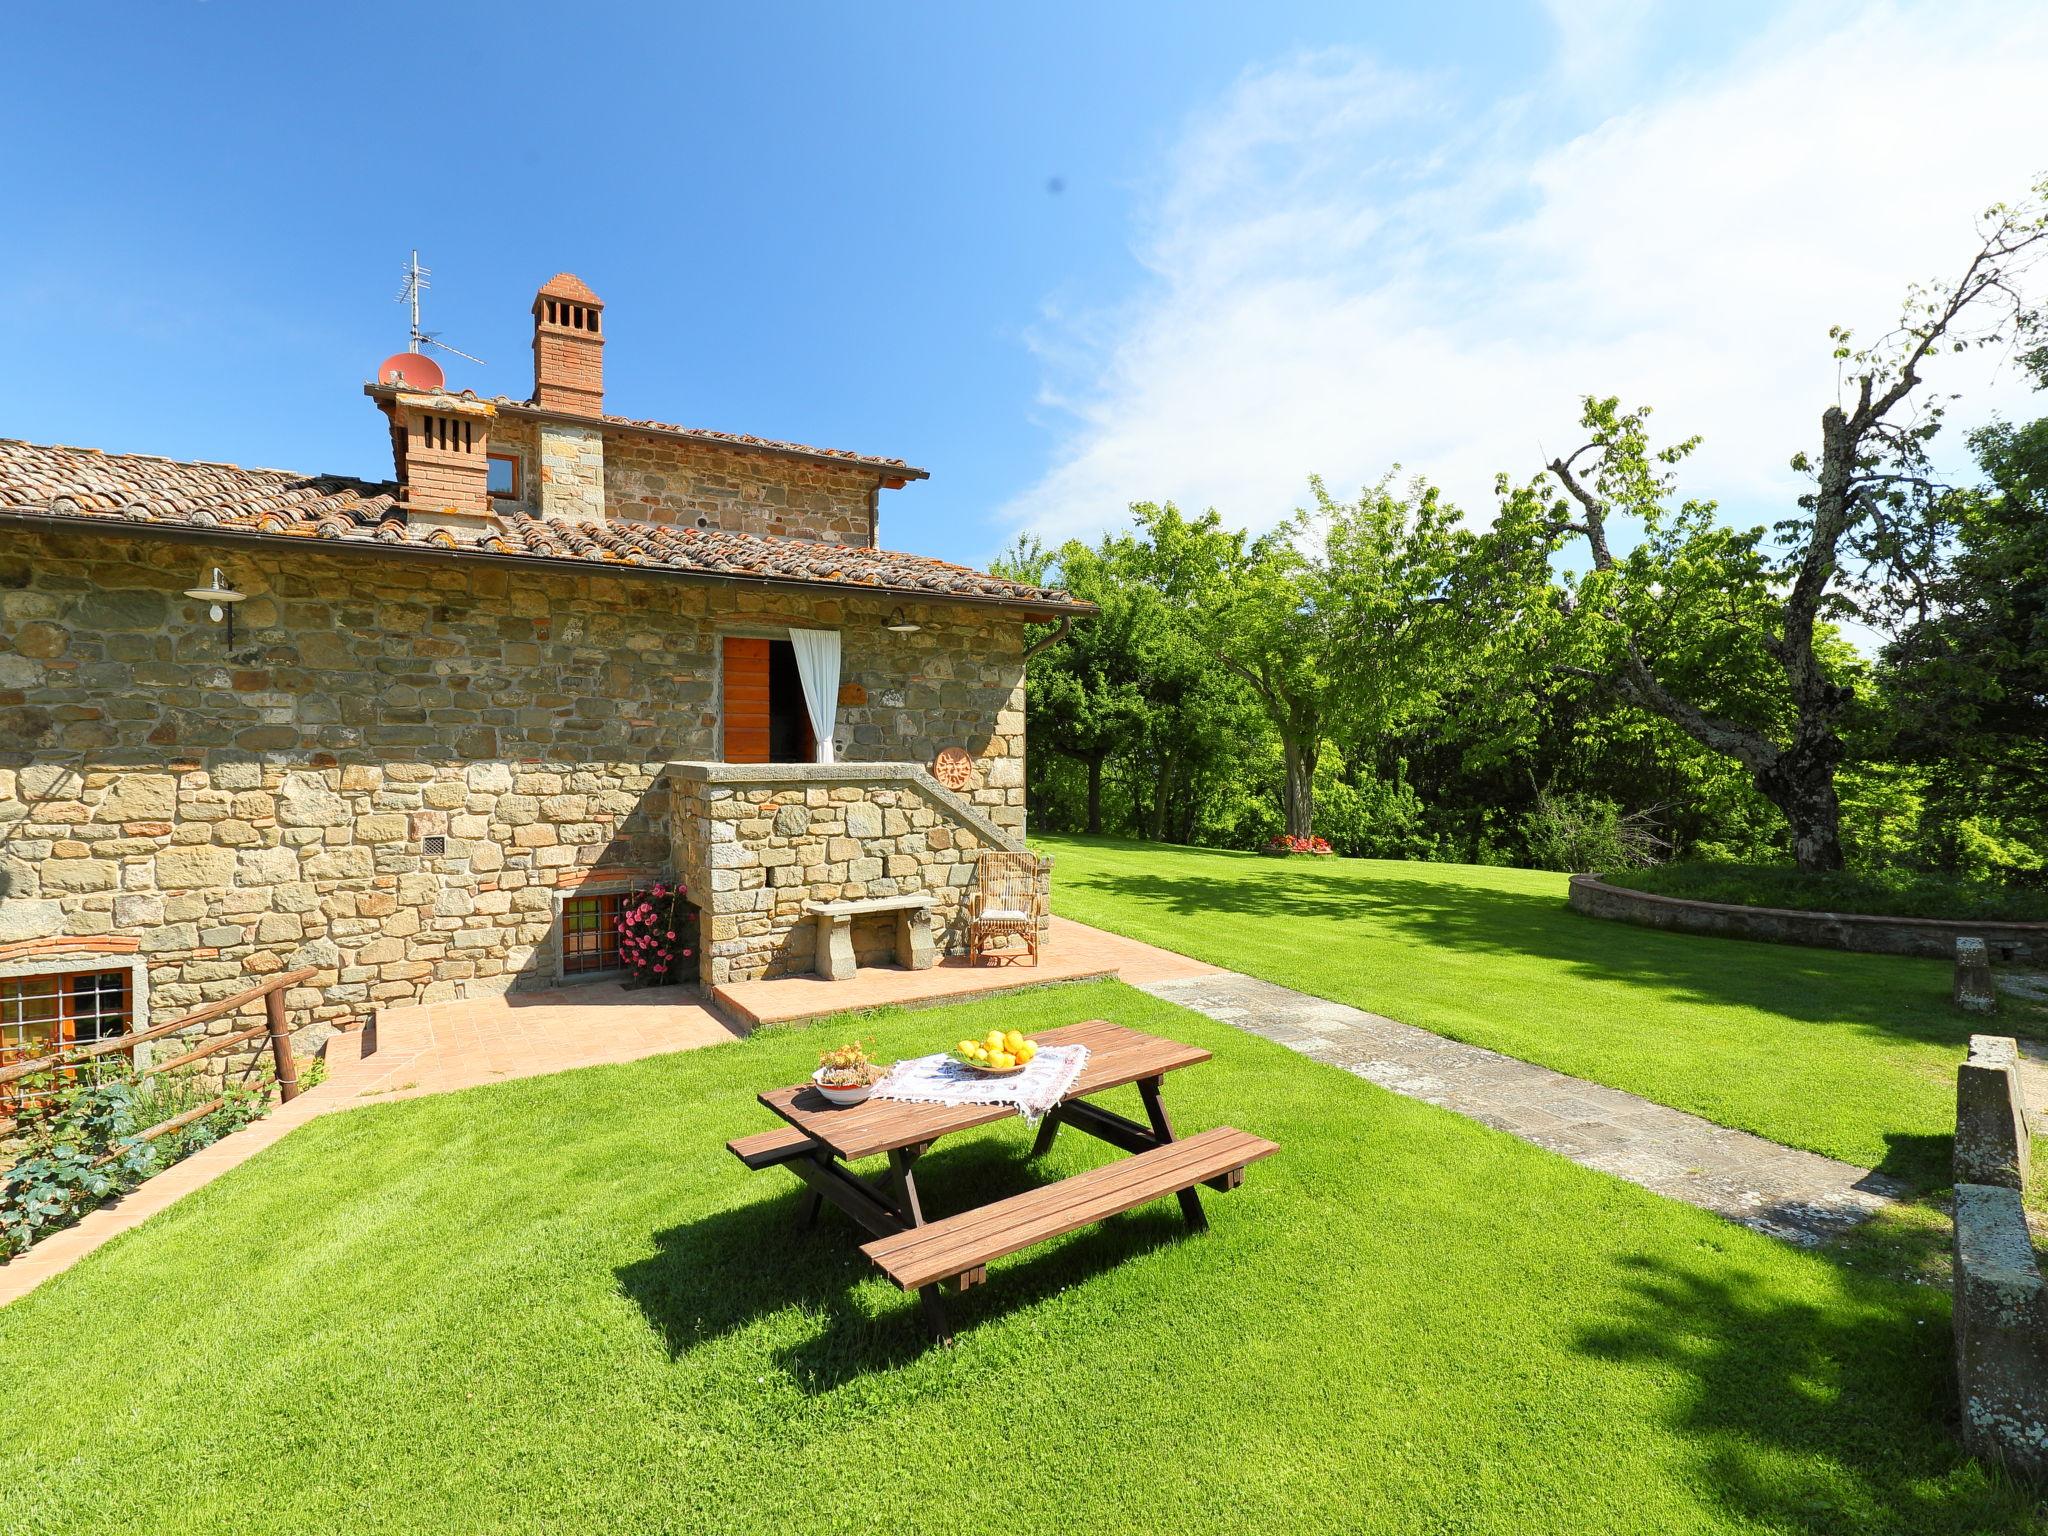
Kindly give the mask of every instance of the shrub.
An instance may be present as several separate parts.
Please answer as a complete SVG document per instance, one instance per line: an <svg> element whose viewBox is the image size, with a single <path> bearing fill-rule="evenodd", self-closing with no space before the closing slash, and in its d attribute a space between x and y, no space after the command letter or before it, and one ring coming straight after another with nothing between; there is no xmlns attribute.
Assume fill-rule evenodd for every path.
<svg viewBox="0 0 2048 1536"><path fill-rule="evenodd" d="M686 900L686 886L657 882L648 890L634 893L621 904L617 925L621 962L641 985L664 985L694 979L697 973L696 954L697 911Z"/></svg>
<svg viewBox="0 0 2048 1536"><path fill-rule="evenodd" d="M1649 811L1626 813L1615 802L1591 795L1555 795L1539 789L1535 806L1521 818L1521 831L1532 867L1576 873L1634 868L1657 864L1665 845L1650 824Z"/></svg>
<svg viewBox="0 0 2048 1536"><path fill-rule="evenodd" d="M20 1084L28 1099L18 1116L18 1133L26 1146L12 1166L0 1174L0 1255L18 1254L49 1233L72 1224L95 1207L266 1113L274 1085L266 1078L253 1084L225 1086L192 1071L137 1078L130 1063L101 1059L79 1067L30 1077ZM217 1098L222 1106L193 1123L146 1143L139 1133Z"/></svg>
<svg viewBox="0 0 2048 1536"><path fill-rule="evenodd" d="M1367 775L1354 780L1319 772L1316 787L1316 824L1337 850L1350 857L1417 860L1448 858L1448 849L1428 824L1428 810L1412 786L1401 775L1389 780Z"/></svg>
<svg viewBox="0 0 2048 1536"><path fill-rule="evenodd" d="M0 1254L17 1255L47 1233L69 1225L105 1199L133 1188L158 1167L158 1152L135 1134L148 1126L141 1116L142 1097L133 1077L124 1072L96 1073L79 1078L47 1074L22 1080L23 1090L34 1095L19 1114L19 1130L28 1150L0 1178Z"/></svg>
<svg viewBox="0 0 2048 1536"><path fill-rule="evenodd" d="M1297 854L1315 856L1330 856L1334 851L1330 844L1320 836L1303 837L1280 833L1270 838L1265 845L1268 852L1279 854Z"/></svg>

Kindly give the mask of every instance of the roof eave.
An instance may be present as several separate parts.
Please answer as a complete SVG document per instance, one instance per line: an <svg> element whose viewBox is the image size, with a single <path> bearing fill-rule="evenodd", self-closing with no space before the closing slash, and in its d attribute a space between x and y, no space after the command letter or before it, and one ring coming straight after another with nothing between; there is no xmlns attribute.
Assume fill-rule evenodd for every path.
<svg viewBox="0 0 2048 1536"><path fill-rule="evenodd" d="M96 514L61 514L30 506L0 505L0 522L54 530L128 535L185 544L222 543L391 558L478 563L513 569L539 569L574 575L648 576L711 584L740 585L821 595L865 595L937 606L960 605L1008 610L1030 620L1096 613L1096 604L1072 598L1063 603L1046 599L932 591L924 588L682 569L659 563L600 562L587 559L412 544L385 544L367 540L266 533L256 530L129 521Z"/></svg>

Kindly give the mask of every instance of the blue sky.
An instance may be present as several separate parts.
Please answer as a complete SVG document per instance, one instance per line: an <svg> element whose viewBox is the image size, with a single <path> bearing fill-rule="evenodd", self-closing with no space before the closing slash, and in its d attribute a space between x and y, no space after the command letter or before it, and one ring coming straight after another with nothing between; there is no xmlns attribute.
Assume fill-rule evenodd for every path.
<svg viewBox="0 0 2048 1536"><path fill-rule="evenodd" d="M1385 7L1332 4L645 7L116 4L14 11L0 160L16 219L0 253L0 436L379 477L390 471L380 420L357 386L405 337L397 268L415 244L435 272L427 323L491 366L449 362L451 384L523 396L530 386L527 304L550 273L576 270L608 301L607 405L628 413L908 457L934 477L884 500L885 543L981 563L1024 527L1055 537L1115 525L1126 501L1173 497L1258 527L1285 513L1312 469L1345 486L1401 461L1483 512L1493 469L1527 473L1568 439L1577 395L1595 389L1657 400L1673 430L1708 434L1693 490L1767 517L1830 386L1823 329L1836 318L1879 330L1905 284L1966 255L1969 210L2048 169L2048 42L2039 5L1661 5L1649 0ZM1997 380L1975 388L1975 406L2026 404Z"/></svg>

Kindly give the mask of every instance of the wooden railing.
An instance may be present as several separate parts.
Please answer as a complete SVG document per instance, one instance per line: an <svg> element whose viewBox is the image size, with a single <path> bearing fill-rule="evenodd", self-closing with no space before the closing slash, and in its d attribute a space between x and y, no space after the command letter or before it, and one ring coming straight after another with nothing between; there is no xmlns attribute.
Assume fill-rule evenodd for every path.
<svg viewBox="0 0 2048 1536"><path fill-rule="evenodd" d="M64 1069L100 1056L123 1052L235 1012L261 999L266 1017L262 1024L214 1039L163 1062L150 1064L138 1074L145 1077L184 1066L219 1052L268 1035L281 1102L292 1102L300 1091L283 1001L283 991L312 977L316 970L309 968L272 977L244 991L147 1030L61 1050L46 1056L0 1067L0 1088L40 1073ZM137 1139L147 1141L182 1128L223 1107L225 1094L139 1133ZM0 1120L0 1136L15 1130L14 1120Z"/></svg>

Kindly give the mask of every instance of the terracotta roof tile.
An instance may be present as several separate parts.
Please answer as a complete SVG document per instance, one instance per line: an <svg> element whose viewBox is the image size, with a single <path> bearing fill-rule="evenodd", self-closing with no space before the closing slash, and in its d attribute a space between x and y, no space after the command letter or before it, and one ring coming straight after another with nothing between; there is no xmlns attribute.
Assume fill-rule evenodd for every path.
<svg viewBox="0 0 2048 1536"><path fill-rule="evenodd" d="M622 520L599 524L544 519L516 511L503 514L491 532L462 535L410 526L396 484L53 446L0 438L0 508L62 522L154 525L340 541L384 547L403 546L664 569L683 574L858 588L916 597L956 597L1078 612L1089 608L1061 590L1021 584L932 558L852 546Z"/></svg>
<svg viewBox="0 0 2048 1536"><path fill-rule="evenodd" d="M594 419L610 427L699 441L713 445L854 465L879 471L888 479L928 479L929 471L901 459L769 438L608 413ZM452 398L476 400L514 415L588 426L593 417L543 408L530 401L502 395L483 397L467 390L449 393ZM377 398L391 398L400 391L389 385L373 382L365 385L366 392Z"/></svg>

